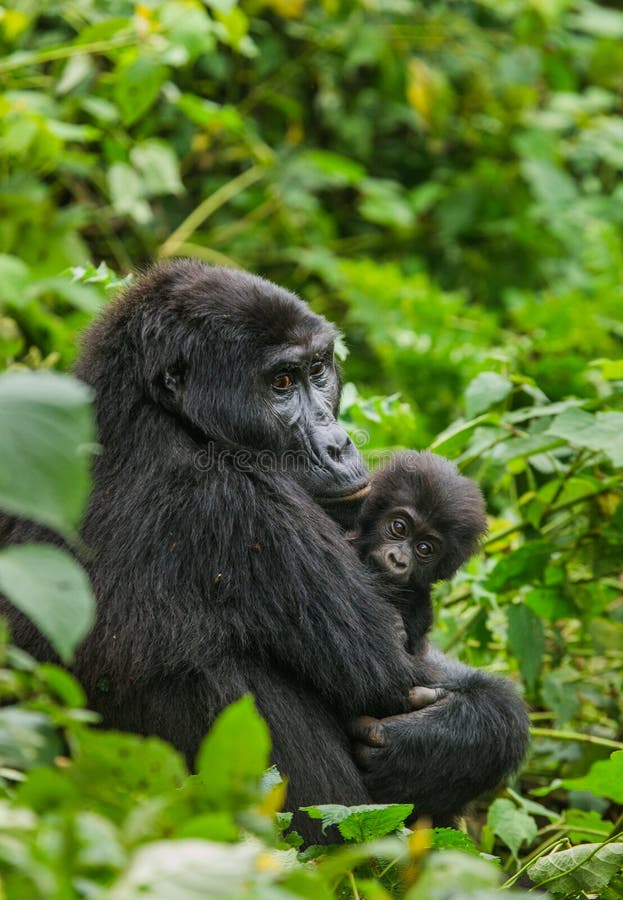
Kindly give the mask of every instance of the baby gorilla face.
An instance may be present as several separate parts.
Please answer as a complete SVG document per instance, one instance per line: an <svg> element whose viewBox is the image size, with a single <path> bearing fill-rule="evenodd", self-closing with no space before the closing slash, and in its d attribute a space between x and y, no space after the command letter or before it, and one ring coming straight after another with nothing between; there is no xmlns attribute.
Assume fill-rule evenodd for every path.
<svg viewBox="0 0 623 900"><path fill-rule="evenodd" d="M378 524L378 532L374 547L370 552L370 558L378 568L387 574L391 581L399 585L420 584L430 584L435 578L435 569L443 557L444 543L442 536L411 506L401 506L390 509Z"/></svg>

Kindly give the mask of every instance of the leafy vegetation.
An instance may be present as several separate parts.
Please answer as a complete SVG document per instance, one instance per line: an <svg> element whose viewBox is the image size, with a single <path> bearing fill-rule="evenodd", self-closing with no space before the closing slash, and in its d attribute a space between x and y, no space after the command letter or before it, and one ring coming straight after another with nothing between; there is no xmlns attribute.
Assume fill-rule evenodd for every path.
<svg viewBox="0 0 623 900"><path fill-rule="evenodd" d="M88 488L88 461L93 439L88 392L66 373L75 355L78 335L136 265L180 254L251 269L300 292L343 329L347 343L343 418L372 464L395 446L428 447L457 461L486 491L491 518L485 551L437 593L435 639L446 651L520 681L532 710L534 746L517 783L477 805L463 831L400 828L409 808L311 808L309 814L338 827L346 843L330 852L300 851L282 809L285 787L268 765L269 738L248 697L224 712L199 754L197 775L190 777L177 753L160 741L97 731L78 683L58 667L35 664L2 636L0 670L0 879L6 897L341 897L485 900L526 877L559 898L619 898L623 893L623 579L623 289L623 119L623 13L613 4L576 0L476 0L417 3L400 0L153 0L135 5L124 0L18 0L0 10L0 368L0 508L54 527L81 554L77 531ZM28 547L0 550L0 589L41 627L67 661L92 619L91 590L79 565L60 549Z"/></svg>

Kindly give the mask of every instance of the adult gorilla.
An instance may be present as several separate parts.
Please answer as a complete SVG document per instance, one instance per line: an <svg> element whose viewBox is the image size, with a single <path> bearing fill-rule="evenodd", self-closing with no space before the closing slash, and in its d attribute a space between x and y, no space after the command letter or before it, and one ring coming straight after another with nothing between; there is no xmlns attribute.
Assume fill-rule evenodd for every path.
<svg viewBox="0 0 623 900"><path fill-rule="evenodd" d="M288 806L316 803L414 802L417 811L445 819L518 765L527 747L525 709L509 683L454 663L431 648L415 657L405 653L381 577L367 570L323 507L345 508L366 490L367 475L359 455L335 419L341 387L333 358L334 329L295 296L255 276L179 260L152 270L114 302L87 334L77 374L94 388L101 452L94 466L94 487L82 534L92 554L89 569L98 603L97 623L77 653L74 669L107 726L164 736L191 760L219 710L248 690L253 693L273 735L275 763L289 779ZM16 641L38 657L51 658L51 649L28 621L11 612ZM446 688L427 692L437 703L409 713L409 688L441 684ZM356 724L363 775L353 761L346 724L361 715L388 717L381 723L366 718ZM32 524L16 521L9 539L14 542L51 537Z"/></svg>

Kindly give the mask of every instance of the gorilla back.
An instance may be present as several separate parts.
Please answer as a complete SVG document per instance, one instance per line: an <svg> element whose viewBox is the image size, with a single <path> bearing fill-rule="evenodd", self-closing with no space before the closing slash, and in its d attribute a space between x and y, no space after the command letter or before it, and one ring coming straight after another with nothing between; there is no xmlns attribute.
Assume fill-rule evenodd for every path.
<svg viewBox="0 0 623 900"><path fill-rule="evenodd" d="M184 752L192 765L198 744L221 709L246 691L252 691L272 731L275 762L290 779L289 807L314 802L364 803L370 799L351 757L342 722L345 716L406 712L411 664L395 635L394 616L374 575L365 569L321 504L347 509L366 493L368 477L359 455L335 419L341 386L333 358L334 329L294 295L249 274L180 261L153 269L120 297L87 332L76 373L93 388L101 452L94 463L94 489L82 529L97 603L96 625L79 650L73 667L107 726L163 736ZM10 611L15 640L40 658L53 658L51 650L29 621ZM14 522L10 542L56 538L30 522Z"/></svg>

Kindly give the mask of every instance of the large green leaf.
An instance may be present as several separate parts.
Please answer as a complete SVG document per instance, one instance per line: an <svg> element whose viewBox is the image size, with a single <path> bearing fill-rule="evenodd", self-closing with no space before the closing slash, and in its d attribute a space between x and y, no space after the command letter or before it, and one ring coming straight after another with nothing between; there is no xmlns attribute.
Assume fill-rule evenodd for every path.
<svg viewBox="0 0 623 900"><path fill-rule="evenodd" d="M23 544L8 547L0 552L0 589L16 607L29 617L49 640L63 661L70 662L76 647L92 626L95 606L89 581L85 571L69 554L52 545L36 544Z"/></svg>
<svg viewBox="0 0 623 900"><path fill-rule="evenodd" d="M601 846L596 842L553 853L539 859L528 868L527 873L538 887L541 883L554 893L562 893L568 896L602 896L601 892L620 870L623 863L623 843L612 843Z"/></svg>
<svg viewBox="0 0 623 900"><path fill-rule="evenodd" d="M593 414L581 409L569 409L555 418L549 428L549 433L565 439L575 446L606 454L614 466L623 467L623 412L601 412Z"/></svg>
<svg viewBox="0 0 623 900"><path fill-rule="evenodd" d="M465 398L466 414L468 418L472 419L506 398L513 388L512 382L495 372L488 371L479 374L468 385L465 392Z"/></svg>
<svg viewBox="0 0 623 900"><path fill-rule="evenodd" d="M608 760L600 760L594 763L587 774L577 778L567 779L563 782L566 788L577 791L588 791L598 796L607 798L619 804L623 803L623 751L614 751Z"/></svg>
<svg viewBox="0 0 623 900"><path fill-rule="evenodd" d="M53 373L11 372L0 376L0 507L8 512L40 522L66 535L74 533L82 514L89 490L89 463L87 447L93 440L94 432L89 402L92 393L86 386L70 376Z"/></svg>
<svg viewBox="0 0 623 900"><path fill-rule="evenodd" d="M491 829L511 850L513 856L517 858L521 846L524 842L529 846L536 837L537 833L537 826L535 820L523 809L516 806L510 799L501 798L494 801L488 812L487 824Z"/></svg>
<svg viewBox="0 0 623 900"><path fill-rule="evenodd" d="M306 807L302 808L313 819L321 819L323 830L332 825L337 825L342 836L347 840L368 841L383 837L395 831L403 825L406 818L413 812L412 804L365 805L350 807L340 805L328 804Z"/></svg>
<svg viewBox="0 0 623 900"><path fill-rule="evenodd" d="M507 609L508 629L508 639L510 650L518 661L522 677L529 691L533 691L542 666L545 643L545 637L543 625L540 618L524 603L510 605Z"/></svg>
<svg viewBox="0 0 623 900"><path fill-rule="evenodd" d="M261 779L268 766L271 742L267 726L257 711L252 696L246 695L222 712L201 746L197 761L198 774L203 784L205 797L219 808L232 809L244 808L254 797L259 796Z"/></svg>

